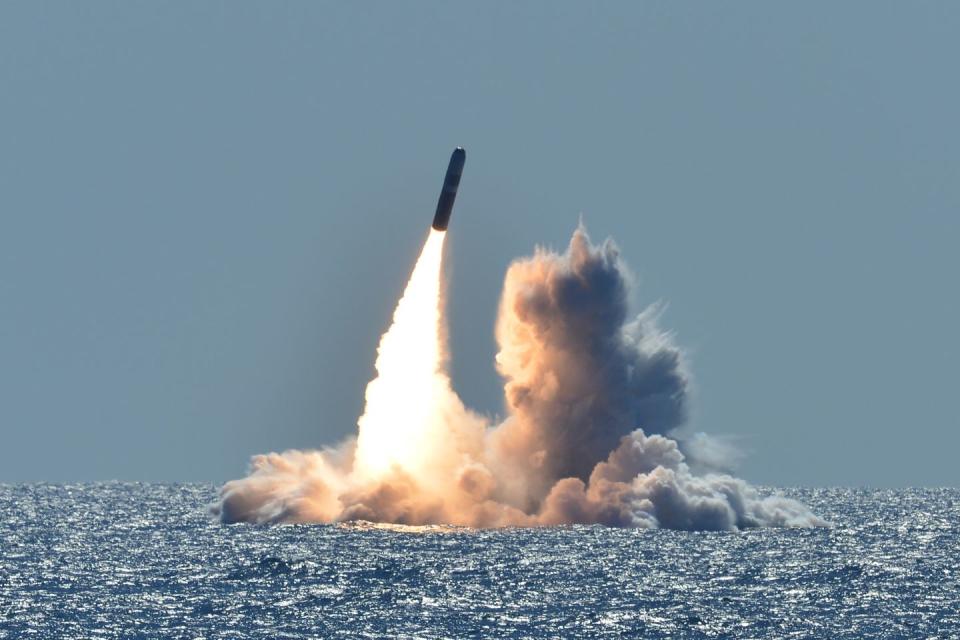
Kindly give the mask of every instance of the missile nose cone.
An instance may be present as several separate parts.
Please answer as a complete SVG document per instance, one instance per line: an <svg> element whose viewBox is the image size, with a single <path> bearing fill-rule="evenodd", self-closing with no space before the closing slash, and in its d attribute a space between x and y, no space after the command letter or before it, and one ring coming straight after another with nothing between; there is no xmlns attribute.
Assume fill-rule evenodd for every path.
<svg viewBox="0 0 960 640"><path fill-rule="evenodd" d="M445 178L444 187L451 186L455 189L459 184L464 166L465 162L465 150L461 147L457 147L452 153Z"/></svg>
<svg viewBox="0 0 960 640"><path fill-rule="evenodd" d="M465 150L461 147L456 147L453 152L451 156L450 164L452 165L456 164L459 168L461 172L465 162Z"/></svg>
<svg viewBox="0 0 960 640"><path fill-rule="evenodd" d="M448 166L432 226L434 229L442 231L447 229L452 210L465 162L465 150L461 147L456 147L452 154Z"/></svg>

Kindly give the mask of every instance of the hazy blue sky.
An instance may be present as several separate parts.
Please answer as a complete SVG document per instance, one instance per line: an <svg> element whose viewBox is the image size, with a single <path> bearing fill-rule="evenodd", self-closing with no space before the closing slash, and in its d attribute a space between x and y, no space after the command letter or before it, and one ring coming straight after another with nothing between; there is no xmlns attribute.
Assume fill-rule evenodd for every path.
<svg viewBox="0 0 960 640"><path fill-rule="evenodd" d="M739 472L750 481L775 484L960 485L958 420L960 180L960 3L780 3L150 3L126 2L3 2L0 14L0 481L141 480L225 480L242 474L251 453L332 443L354 430L379 339L426 233L451 148L463 144L469 155L449 238L453 371L456 387L469 406L494 415L503 412L492 331L504 269L538 244L563 248L581 213L596 241L612 235L640 281L636 309L661 298L670 304L662 321L690 351L696 383L695 428L735 436L749 455Z"/></svg>

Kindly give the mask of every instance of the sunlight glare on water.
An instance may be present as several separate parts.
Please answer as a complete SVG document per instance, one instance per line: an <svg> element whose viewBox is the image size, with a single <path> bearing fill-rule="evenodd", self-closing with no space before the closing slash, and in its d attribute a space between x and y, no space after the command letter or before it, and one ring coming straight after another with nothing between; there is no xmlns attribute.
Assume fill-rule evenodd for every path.
<svg viewBox="0 0 960 640"><path fill-rule="evenodd" d="M597 526L485 529L345 525L225 526L211 520L204 507L216 494L210 485L93 484L89 485L0 485L0 638L153 638L262 639L285 637L443 637L844 638L960 638L960 490L786 490L786 494L809 504L836 525L830 528L746 530L738 533L616 529Z"/></svg>

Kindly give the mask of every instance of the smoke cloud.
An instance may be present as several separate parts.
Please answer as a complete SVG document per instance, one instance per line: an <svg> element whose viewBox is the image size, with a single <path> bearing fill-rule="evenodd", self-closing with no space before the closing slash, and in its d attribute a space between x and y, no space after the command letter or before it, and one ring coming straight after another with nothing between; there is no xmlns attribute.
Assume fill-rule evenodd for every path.
<svg viewBox="0 0 960 640"><path fill-rule="evenodd" d="M368 385L366 410L359 421L359 435L332 449L254 456L249 476L226 483L213 510L224 522L329 522L360 520L416 525L440 523L480 527L597 523L611 526L722 530L767 526L815 526L826 524L800 503L778 496L763 497L743 480L708 469L723 467L719 447L703 436L682 443L673 435L685 422L690 380L681 351L657 325L658 308L649 308L634 319L627 318L631 280L611 240L595 247L581 225L563 255L539 248L532 257L515 261L506 273L496 330L499 347L495 364L504 381L506 419L493 425L462 405L442 364L444 330L439 298L442 234L432 233L378 352L378 377ZM433 340L425 347L429 357L407 370L403 365L415 340ZM713 462L688 461L685 451Z"/></svg>

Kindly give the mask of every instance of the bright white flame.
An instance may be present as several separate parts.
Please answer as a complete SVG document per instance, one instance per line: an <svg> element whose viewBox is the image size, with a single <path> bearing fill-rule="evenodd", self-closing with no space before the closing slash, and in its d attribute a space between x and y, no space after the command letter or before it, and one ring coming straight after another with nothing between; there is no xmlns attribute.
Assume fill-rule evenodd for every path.
<svg viewBox="0 0 960 640"><path fill-rule="evenodd" d="M432 229L403 294L394 312L392 324L381 338L375 365L377 376L367 385L365 411L358 421L359 431L357 443L354 471L366 478L379 477L396 465L415 475L427 465L433 432L438 427L437 398L448 386L446 379L441 375L440 280L444 232Z"/></svg>

